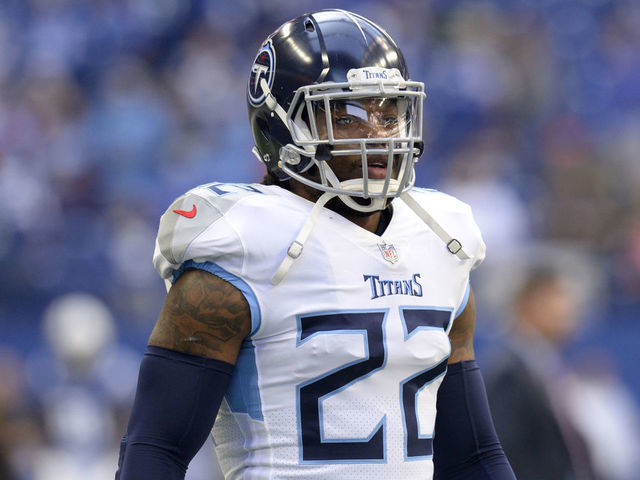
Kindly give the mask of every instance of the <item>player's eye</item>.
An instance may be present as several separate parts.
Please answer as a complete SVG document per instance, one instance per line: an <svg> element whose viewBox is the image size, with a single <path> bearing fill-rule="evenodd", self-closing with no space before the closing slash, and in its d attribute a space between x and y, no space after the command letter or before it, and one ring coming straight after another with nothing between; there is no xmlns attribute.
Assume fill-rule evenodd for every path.
<svg viewBox="0 0 640 480"><path fill-rule="evenodd" d="M349 115L342 115L337 117L333 120L335 121L336 125L343 126L349 126L355 123L355 120L353 116Z"/></svg>

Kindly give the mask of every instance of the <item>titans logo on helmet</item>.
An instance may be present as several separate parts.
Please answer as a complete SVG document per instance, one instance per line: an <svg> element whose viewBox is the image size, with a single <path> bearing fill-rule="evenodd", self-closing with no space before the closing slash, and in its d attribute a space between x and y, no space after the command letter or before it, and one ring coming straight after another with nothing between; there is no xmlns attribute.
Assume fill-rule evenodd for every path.
<svg viewBox="0 0 640 480"><path fill-rule="evenodd" d="M248 95L250 100L254 105L258 105L264 102L266 96L261 86L261 78L265 79L269 88L272 88L275 69L275 53L270 39L261 48L255 58L251 71L248 84Z"/></svg>

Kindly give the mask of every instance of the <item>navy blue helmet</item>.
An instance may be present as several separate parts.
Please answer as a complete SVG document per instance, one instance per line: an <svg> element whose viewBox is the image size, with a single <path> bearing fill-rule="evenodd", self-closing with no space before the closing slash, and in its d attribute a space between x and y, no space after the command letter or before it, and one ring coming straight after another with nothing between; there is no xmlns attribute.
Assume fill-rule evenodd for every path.
<svg viewBox="0 0 640 480"><path fill-rule="evenodd" d="M250 122L255 142L254 154L281 180L292 178L323 191L333 192L341 197L360 197L373 200L367 208L349 201L350 206L365 211L383 208L388 198L400 195L412 187L415 179L414 164L422 152L422 104L425 96L423 83L409 81L409 73L403 54L395 42L383 29L364 17L342 10L324 10L300 16L285 23L267 38L260 48L252 65L247 88L247 99ZM331 167L341 158L362 158L362 174L360 178L338 179ZM314 175L306 174L314 165L319 170ZM371 175L372 171L382 171L383 175Z"/></svg>

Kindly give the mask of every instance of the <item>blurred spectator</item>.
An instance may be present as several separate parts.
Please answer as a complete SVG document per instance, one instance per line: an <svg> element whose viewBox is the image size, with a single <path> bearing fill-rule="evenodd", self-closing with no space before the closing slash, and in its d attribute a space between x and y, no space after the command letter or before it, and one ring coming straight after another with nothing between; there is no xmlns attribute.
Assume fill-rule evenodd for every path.
<svg viewBox="0 0 640 480"><path fill-rule="evenodd" d="M37 416L28 397L26 388L24 367L15 352L9 349L4 348L0 350L0 401L0 480L18 480L23 478L20 467L24 461L28 461L31 453L38 445L42 444L43 438Z"/></svg>
<svg viewBox="0 0 640 480"><path fill-rule="evenodd" d="M512 320L506 344L494 349L486 374L487 389L498 432L517 477L521 480L544 478L587 480L591 478L602 480L631 480L636 478L640 463L640 412L637 403L621 380L611 355L601 348L584 350L577 361L568 361L567 347L580 331L585 318L582 307L589 304L580 300L580 291L567 272L560 274L559 265L533 267L514 295Z"/></svg>
<svg viewBox="0 0 640 480"><path fill-rule="evenodd" d="M578 319L575 300L570 288L558 274L548 269L535 269L527 277L514 298L513 320L510 342L494 353L485 374L488 395L498 434L518 480L556 479L561 480L586 480L598 478L594 475L586 444L567 415L562 397L561 385L568 372L561 356L561 350L565 342L574 335L578 326Z"/></svg>
<svg viewBox="0 0 640 480"><path fill-rule="evenodd" d="M93 480L111 479L123 420L127 415L129 400L134 388L139 357L116 342L114 318L108 308L96 297L81 293L72 293L59 298L50 304L45 313L43 326L48 348L34 352L28 357L27 366L29 385L41 409L47 443L38 449L28 465L23 466L34 480L74 479Z"/></svg>
<svg viewBox="0 0 640 480"><path fill-rule="evenodd" d="M605 168L596 161L592 138L582 122L576 116L563 116L550 120L546 125L542 140L542 156L544 164L541 172L544 188L540 202L543 223L542 228L546 237L552 239L570 241L576 244L582 244L605 251L614 245L615 237L619 230L617 223L621 213L620 194L617 190L620 176L613 165L609 165Z"/></svg>
<svg viewBox="0 0 640 480"><path fill-rule="evenodd" d="M574 370L575 374L568 379L563 390L566 400L568 416L585 440L599 478L605 480L632 480L637 478L640 467L640 416L638 406L625 385L621 382L619 373L609 353L596 347L582 352Z"/></svg>

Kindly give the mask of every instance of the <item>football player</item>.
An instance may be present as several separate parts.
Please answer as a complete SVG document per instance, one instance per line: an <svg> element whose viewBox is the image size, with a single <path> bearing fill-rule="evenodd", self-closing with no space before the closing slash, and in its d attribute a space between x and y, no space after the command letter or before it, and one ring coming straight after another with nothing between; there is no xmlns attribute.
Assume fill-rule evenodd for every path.
<svg viewBox="0 0 640 480"><path fill-rule="evenodd" d="M259 49L248 77L247 99L257 158L266 165L267 174L262 184L206 184L189 191L172 204L161 219L153 263L170 288L141 365L137 392L116 475L120 480L183 479L190 460L211 432L226 479L514 479L494 430L482 378L473 354L475 307L468 274L484 259L485 247L469 207L451 196L414 186L414 165L422 152L423 83L411 81L402 52L386 32L367 19L344 10L324 10L295 18L278 28Z"/></svg>

